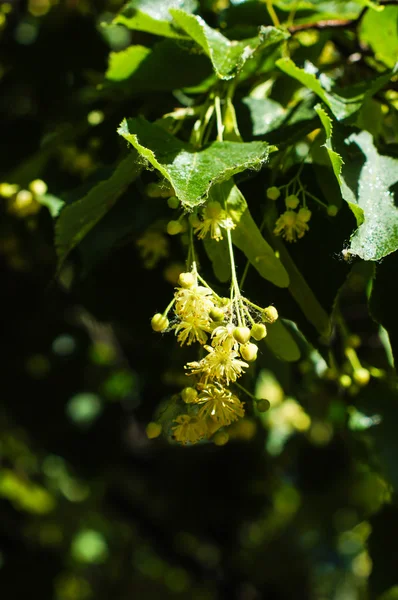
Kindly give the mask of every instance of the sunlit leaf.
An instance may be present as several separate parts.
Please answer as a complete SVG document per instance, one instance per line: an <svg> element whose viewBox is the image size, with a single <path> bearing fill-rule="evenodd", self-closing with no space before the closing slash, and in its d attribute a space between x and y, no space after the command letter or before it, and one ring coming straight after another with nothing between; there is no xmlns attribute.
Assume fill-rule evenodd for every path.
<svg viewBox="0 0 398 600"><path fill-rule="evenodd" d="M130 29L142 31L166 37L185 37L171 24L172 18L169 10L177 8L190 12L195 10L197 6L196 0L130 0L124 7L114 20L114 23L124 25Z"/></svg>
<svg viewBox="0 0 398 600"><path fill-rule="evenodd" d="M398 182L398 159L379 154L373 143L372 137L367 131L349 136L341 147L341 153L344 160L341 179L341 190L343 197L350 205L358 206L363 212L363 221L352 236L349 251L365 260L378 260L398 249L398 210L394 202L394 196L391 188Z"/></svg>
<svg viewBox="0 0 398 600"><path fill-rule="evenodd" d="M288 33L280 29L273 27L261 27L258 37L251 38L241 41L231 41L218 31L208 26L204 20L200 17L189 14L181 10L169 10L173 16L175 23L189 35L203 50L210 59L217 76L221 79L230 79L238 73L248 59L250 59L257 50L279 43L289 37Z"/></svg>
<svg viewBox="0 0 398 600"><path fill-rule="evenodd" d="M139 154L161 173L172 185L178 198L186 208L192 208L204 202L212 186L217 183L229 179L235 174L248 169L258 169L267 161L270 148L268 144L264 142L239 143L235 142L213 142L203 149L196 149L188 143L181 141L160 127L147 121L143 118L123 120L118 130L119 134L132 144Z"/></svg>

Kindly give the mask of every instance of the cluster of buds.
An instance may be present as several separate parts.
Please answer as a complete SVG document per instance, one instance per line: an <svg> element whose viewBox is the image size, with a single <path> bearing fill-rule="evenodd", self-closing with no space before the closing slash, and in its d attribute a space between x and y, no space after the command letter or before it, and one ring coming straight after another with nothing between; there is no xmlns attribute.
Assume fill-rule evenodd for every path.
<svg viewBox="0 0 398 600"><path fill-rule="evenodd" d="M7 211L14 216L21 218L29 217L38 213L41 208L41 205L39 199L47 193L47 184L43 181L38 179L31 182L28 189L21 189L19 185L6 183L0 183L0 196L7 199Z"/></svg>
<svg viewBox="0 0 398 600"><path fill-rule="evenodd" d="M258 348L256 343L267 336L266 322L273 323L278 317L277 310L272 306L262 309L239 294L232 295L228 298L219 297L197 272L195 263L192 270L181 274L172 302L163 314L157 313L152 319L152 328L156 331L174 330L180 345L198 343L206 353L200 360L187 363L185 367L187 376L191 378L189 385L183 389L180 395L182 411L174 420L172 434L175 440L181 443L195 443L202 439L208 439L222 428L243 417L245 413L243 403L231 389L249 366L257 358ZM174 307L175 319L170 323L167 313Z"/></svg>

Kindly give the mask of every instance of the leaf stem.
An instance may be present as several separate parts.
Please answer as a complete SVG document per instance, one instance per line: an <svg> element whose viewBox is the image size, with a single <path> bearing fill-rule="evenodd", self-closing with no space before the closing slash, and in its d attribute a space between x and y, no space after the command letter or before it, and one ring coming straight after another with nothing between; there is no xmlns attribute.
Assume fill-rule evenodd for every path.
<svg viewBox="0 0 398 600"><path fill-rule="evenodd" d="M273 1L271 0L266 0L266 4L269 15L275 27L280 27L280 22L273 6Z"/></svg>

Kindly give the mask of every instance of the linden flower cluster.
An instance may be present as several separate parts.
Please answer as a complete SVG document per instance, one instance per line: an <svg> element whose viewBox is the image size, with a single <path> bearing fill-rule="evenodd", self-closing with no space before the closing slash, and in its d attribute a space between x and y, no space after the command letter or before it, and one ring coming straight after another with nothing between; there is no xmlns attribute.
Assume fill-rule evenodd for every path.
<svg viewBox="0 0 398 600"><path fill-rule="evenodd" d="M175 418L172 428L172 433L175 440L183 444L196 442L204 438L210 438L220 429L245 416L244 405L230 388L257 357L258 346L249 340L261 341L268 333L264 322L273 323L279 316L274 306L261 309L239 294L228 298L219 297L198 274L194 264L191 272L181 273L173 300L164 314L157 313L152 319L152 328L156 331L174 330L180 345L198 343L203 349L205 354L200 360L189 362L185 367L187 376L192 377L192 383L181 391L181 398L186 406L186 411ZM176 319L171 326L166 314L174 306ZM252 315L261 321L256 323Z"/></svg>
<svg viewBox="0 0 398 600"><path fill-rule="evenodd" d="M274 232L275 235L281 235L289 242L295 242L303 237L309 228L308 223L311 217L311 211L305 206L301 207L296 213L296 210L299 206L300 201L297 195L291 194L285 197L286 210L276 221ZM272 200L277 200L280 195L280 190L276 187L272 187L267 189L267 197Z"/></svg>

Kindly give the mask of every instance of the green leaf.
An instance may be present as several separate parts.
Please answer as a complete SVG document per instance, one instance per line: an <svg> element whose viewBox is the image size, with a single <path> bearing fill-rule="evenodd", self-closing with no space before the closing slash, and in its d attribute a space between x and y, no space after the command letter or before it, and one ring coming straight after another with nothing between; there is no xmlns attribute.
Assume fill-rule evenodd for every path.
<svg viewBox="0 0 398 600"><path fill-rule="evenodd" d="M314 108L320 119L326 134L326 141L324 145L327 151L332 165L333 171L338 182L341 186L341 173L343 162L342 158L338 153L333 150L332 143L332 136L333 128L332 121L326 112L319 103Z"/></svg>
<svg viewBox="0 0 398 600"><path fill-rule="evenodd" d="M102 181L91 189L84 197L63 209L57 221L55 231L55 242L59 259L58 268L60 268L69 254L110 209L132 181L137 178L143 166L137 160L137 152L132 152L118 164L110 178Z"/></svg>
<svg viewBox="0 0 398 600"><path fill-rule="evenodd" d="M135 45L136 46L131 46L120 52L111 52L109 56L109 64L105 75L107 79L114 81L120 81L129 78L138 68L144 59L148 57L151 53L151 50L143 46Z"/></svg>
<svg viewBox="0 0 398 600"><path fill-rule="evenodd" d="M375 58L383 63L390 68L393 68L398 58L398 6L385 6L383 11L377 14L371 12L367 12L361 22L359 30L359 34L361 42L370 46L375 55Z"/></svg>
<svg viewBox="0 0 398 600"><path fill-rule="evenodd" d="M211 188L215 184L231 178L235 174L248 169L258 169L267 161L270 149L269 145L264 142L239 143L235 142L213 142L205 148L200 150L196 149L191 145L178 139L160 127L141 118L124 120L118 129L118 133L134 146L137 151L171 183L177 196L185 208L190 209L204 202Z"/></svg>
<svg viewBox="0 0 398 600"><path fill-rule="evenodd" d="M340 151L345 163L342 170L341 190L343 197L349 204L358 207L363 211L364 219L351 238L350 253L357 255L364 260L379 260L398 249L398 210L394 203L394 197L390 188L398 182L398 159L379 154L373 143L372 137L368 132L364 131L358 134L353 134L347 138Z"/></svg>
<svg viewBox="0 0 398 600"><path fill-rule="evenodd" d="M202 18L187 13L182 10L172 9L170 11L176 24L182 29L199 45L210 59L216 74L221 79L231 79L238 73L248 59L250 59L256 51L283 41L289 37L288 33L280 29L273 27L261 27L257 37L252 38L240 41L231 41L218 31L208 26Z"/></svg>
<svg viewBox="0 0 398 600"><path fill-rule="evenodd" d="M239 189L234 185L232 181L228 181L217 187L221 203L225 203L227 211L236 224L236 228L232 232L232 241L235 246L241 250L249 261L262 277L279 287L287 287L289 284L289 277L281 261L276 257L273 249L265 240L251 215L245 199Z"/></svg>
<svg viewBox="0 0 398 600"><path fill-rule="evenodd" d="M125 6L117 17L113 21L114 24L121 24L133 30L143 31L161 36L178 38L185 37L171 24L172 18L169 10L177 8L190 12L194 11L197 7L197 2L194 0L130 0Z"/></svg>
<svg viewBox="0 0 398 600"><path fill-rule="evenodd" d="M398 253L396 252L386 257L383 261L376 265L375 277L373 281L369 302L370 312L374 320L381 324L388 333L395 365L398 365L398 329L396 293L396 278L398 270Z"/></svg>
<svg viewBox="0 0 398 600"><path fill-rule="evenodd" d="M192 41L184 42L168 39L155 44L151 49L147 49L142 46L132 46L120 52L110 53L108 70L106 76L109 80L118 81L128 78L131 88L134 93L149 91L165 91L192 86L198 86L212 74L211 66L207 58L203 55L199 55L189 51L192 45Z"/></svg>
<svg viewBox="0 0 398 600"><path fill-rule="evenodd" d="M231 279L231 270L229 253L227 241L225 237L219 241L206 237L203 240L205 250L212 264L214 273L218 280L224 283Z"/></svg>
<svg viewBox="0 0 398 600"><path fill-rule="evenodd" d="M382 88L389 81L396 71L390 71L372 80L366 81L358 85L342 89L335 88L333 93L326 90L323 86L322 82L328 86L330 82L329 78L321 77L318 79L314 74L296 66L291 59L286 58L282 58L275 62L277 66L285 73L299 81L304 86L315 93L330 109L337 120L343 120L355 114L361 107L365 99L370 98Z"/></svg>
<svg viewBox="0 0 398 600"><path fill-rule="evenodd" d="M285 120L287 111L282 105L274 100L267 98L263 98L246 97L242 101L249 109L253 127L252 132L254 136L264 135L280 126L283 122Z"/></svg>
<svg viewBox="0 0 398 600"><path fill-rule="evenodd" d="M299 347L291 334L285 326L282 320L278 319L275 323L267 325L267 334L265 341L270 350L279 358L285 361L291 362L299 360L301 355Z"/></svg>
<svg viewBox="0 0 398 600"><path fill-rule="evenodd" d="M357 19L361 13L363 7L368 7L378 11L382 8L376 3L369 0L315 0L311 1L307 0L274 0L274 5L279 9L288 12L295 10L295 23L301 23L310 22L318 20L341 19L349 19L347 20ZM299 11L303 11L302 15Z"/></svg>

